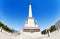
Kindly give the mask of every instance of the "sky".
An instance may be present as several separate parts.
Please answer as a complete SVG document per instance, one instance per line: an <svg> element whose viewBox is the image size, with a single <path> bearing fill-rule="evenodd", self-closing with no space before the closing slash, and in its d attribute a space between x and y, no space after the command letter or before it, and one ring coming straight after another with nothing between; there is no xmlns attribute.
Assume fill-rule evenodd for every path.
<svg viewBox="0 0 60 39"><path fill-rule="evenodd" d="M48 28L56 23L60 18L60 0L0 0L0 21L12 29L19 30L17 31L22 31L23 29L23 28L25 21L28 17L28 8L29 10L28 4L31 3L32 3L32 9L33 17L36 21L37 19L37 23L39 26L41 31L47 28Z"/></svg>

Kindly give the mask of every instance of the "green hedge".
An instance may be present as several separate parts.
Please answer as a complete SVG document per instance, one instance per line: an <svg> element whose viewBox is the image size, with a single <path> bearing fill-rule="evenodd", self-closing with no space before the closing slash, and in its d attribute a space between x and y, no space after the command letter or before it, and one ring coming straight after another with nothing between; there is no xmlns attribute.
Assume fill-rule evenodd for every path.
<svg viewBox="0 0 60 39"><path fill-rule="evenodd" d="M55 25L54 25L50 27L49 31L52 32L56 30L56 29Z"/></svg>
<svg viewBox="0 0 60 39"><path fill-rule="evenodd" d="M13 34L14 30L12 29L11 29L6 25L4 25L1 21L0 23L0 27L3 27L1 28L8 32L12 32Z"/></svg>
<svg viewBox="0 0 60 39"><path fill-rule="evenodd" d="M53 26L51 26L48 30L46 29L41 32L43 34L47 34L49 30L51 32L52 32L56 30L56 28L54 24Z"/></svg>

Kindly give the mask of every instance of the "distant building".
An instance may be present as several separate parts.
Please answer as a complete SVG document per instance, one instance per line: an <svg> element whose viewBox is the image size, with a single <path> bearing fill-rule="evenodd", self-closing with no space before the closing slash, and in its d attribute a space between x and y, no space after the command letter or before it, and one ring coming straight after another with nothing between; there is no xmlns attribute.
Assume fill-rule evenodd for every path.
<svg viewBox="0 0 60 39"><path fill-rule="evenodd" d="M57 30L60 29L60 19L55 25L55 26Z"/></svg>

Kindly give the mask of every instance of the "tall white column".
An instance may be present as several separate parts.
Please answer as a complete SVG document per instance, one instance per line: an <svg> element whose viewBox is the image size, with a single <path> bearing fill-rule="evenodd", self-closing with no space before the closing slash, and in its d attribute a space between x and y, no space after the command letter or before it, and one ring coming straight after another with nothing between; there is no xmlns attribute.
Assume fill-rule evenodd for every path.
<svg viewBox="0 0 60 39"><path fill-rule="evenodd" d="M29 17L32 17L32 8L30 3L29 6Z"/></svg>

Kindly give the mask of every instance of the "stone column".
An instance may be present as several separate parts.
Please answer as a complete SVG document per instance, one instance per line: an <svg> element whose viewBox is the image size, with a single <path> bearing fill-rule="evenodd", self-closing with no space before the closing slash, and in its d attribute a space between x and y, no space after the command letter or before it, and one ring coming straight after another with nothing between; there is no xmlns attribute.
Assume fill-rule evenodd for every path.
<svg viewBox="0 0 60 39"><path fill-rule="evenodd" d="M48 37L50 37L50 32L48 28L47 31Z"/></svg>
<svg viewBox="0 0 60 39"><path fill-rule="evenodd" d="M0 31L2 32L2 27L0 27Z"/></svg>
<svg viewBox="0 0 60 39"><path fill-rule="evenodd" d="M32 7L30 2L29 5L29 17L32 17Z"/></svg>
<svg viewBox="0 0 60 39"><path fill-rule="evenodd" d="M58 28L58 32L60 32L59 26Z"/></svg>
<svg viewBox="0 0 60 39"><path fill-rule="evenodd" d="M48 31L48 37L50 37L50 31Z"/></svg>

